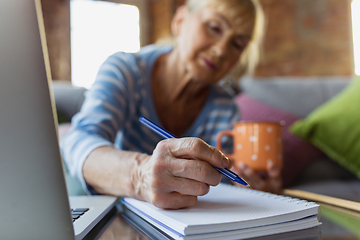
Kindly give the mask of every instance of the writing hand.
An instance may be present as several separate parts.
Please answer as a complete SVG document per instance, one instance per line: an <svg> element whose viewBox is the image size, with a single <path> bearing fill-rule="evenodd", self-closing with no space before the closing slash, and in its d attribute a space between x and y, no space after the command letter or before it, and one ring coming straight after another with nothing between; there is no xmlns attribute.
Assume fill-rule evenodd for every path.
<svg viewBox="0 0 360 240"><path fill-rule="evenodd" d="M213 166L222 168L229 167L230 160L217 149L209 145L199 138L179 138L164 140L158 143L152 155L145 161L140 161L137 170L133 173L134 185L137 192L142 196L143 200L147 201L160 208L169 209L175 209L187 207L196 205L197 200L197 196L205 195L209 190L210 186L215 186L219 184L222 176Z"/></svg>

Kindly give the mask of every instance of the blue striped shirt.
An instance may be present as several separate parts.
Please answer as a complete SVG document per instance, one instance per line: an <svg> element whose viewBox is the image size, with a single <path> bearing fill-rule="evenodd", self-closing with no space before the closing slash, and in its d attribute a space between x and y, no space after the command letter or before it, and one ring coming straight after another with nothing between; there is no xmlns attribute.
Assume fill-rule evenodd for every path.
<svg viewBox="0 0 360 240"><path fill-rule="evenodd" d="M113 146L118 149L135 151L148 154L152 153L157 143L163 138L138 122L139 117L143 116L162 126L155 109L151 89L151 76L155 61L162 54L172 51L172 46L162 46L150 45L143 48L138 53L130 53L118 52L109 57L100 68L95 82L87 92L82 108L73 118L71 128L60 144L62 155L71 174L79 179L86 191L87 187L82 174L82 166L88 155L95 149L101 146ZM214 85L211 89L206 103L193 123L181 137L193 136L201 138L214 147L216 143L216 134L220 131L231 128L233 123L239 120L239 111L231 96L220 86Z"/></svg>

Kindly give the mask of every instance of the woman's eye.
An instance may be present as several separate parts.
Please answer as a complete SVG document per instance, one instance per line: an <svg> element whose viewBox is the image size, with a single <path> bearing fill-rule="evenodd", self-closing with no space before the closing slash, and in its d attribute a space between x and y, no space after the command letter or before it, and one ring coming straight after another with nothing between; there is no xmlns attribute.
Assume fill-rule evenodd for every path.
<svg viewBox="0 0 360 240"><path fill-rule="evenodd" d="M240 51L244 50L248 42L247 40L243 39L236 39L238 40L234 40L233 43L234 47L237 49L242 50Z"/></svg>
<svg viewBox="0 0 360 240"><path fill-rule="evenodd" d="M208 26L208 28L212 31L216 33L221 33L222 31L221 27L218 25L213 23L209 23Z"/></svg>
<svg viewBox="0 0 360 240"><path fill-rule="evenodd" d="M233 43L233 44L235 48L239 50L243 50L245 48L244 44L236 42Z"/></svg>

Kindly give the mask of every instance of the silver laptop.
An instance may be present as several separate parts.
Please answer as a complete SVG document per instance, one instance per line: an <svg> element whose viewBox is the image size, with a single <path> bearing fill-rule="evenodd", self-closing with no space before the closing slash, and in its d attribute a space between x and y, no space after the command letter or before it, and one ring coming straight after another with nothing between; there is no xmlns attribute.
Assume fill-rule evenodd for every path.
<svg viewBox="0 0 360 240"><path fill-rule="evenodd" d="M43 33L42 16L39 11L39 3L32 0L0 0L0 7L0 239L59 239L63 240L74 239L82 239L109 211L114 209L116 198L109 196L81 196L68 198L58 142L51 98L51 93L47 76L49 69L46 56L43 52L39 30ZM73 222L70 207L76 210L75 221Z"/></svg>

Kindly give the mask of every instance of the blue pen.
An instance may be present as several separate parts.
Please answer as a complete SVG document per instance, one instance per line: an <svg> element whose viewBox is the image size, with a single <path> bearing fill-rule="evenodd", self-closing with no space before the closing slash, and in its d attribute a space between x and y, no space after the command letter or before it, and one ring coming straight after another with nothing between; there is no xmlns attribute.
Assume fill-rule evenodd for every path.
<svg viewBox="0 0 360 240"><path fill-rule="evenodd" d="M167 139L172 138L178 138L165 130L151 121L146 118L142 116L138 119L141 123L149 128L163 137ZM233 181L248 187L250 186L248 183L236 174L230 170L225 168L222 168L214 167L215 169L228 178Z"/></svg>

